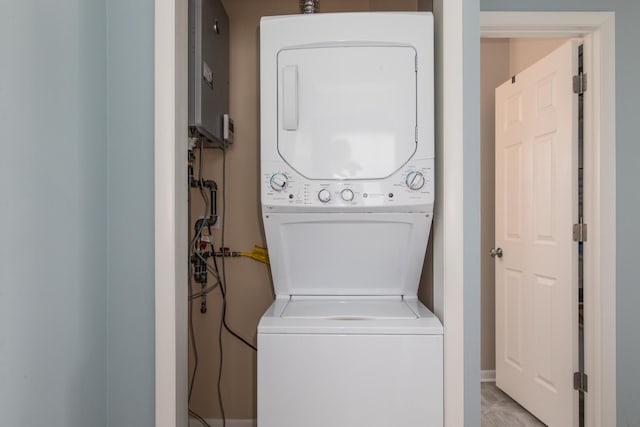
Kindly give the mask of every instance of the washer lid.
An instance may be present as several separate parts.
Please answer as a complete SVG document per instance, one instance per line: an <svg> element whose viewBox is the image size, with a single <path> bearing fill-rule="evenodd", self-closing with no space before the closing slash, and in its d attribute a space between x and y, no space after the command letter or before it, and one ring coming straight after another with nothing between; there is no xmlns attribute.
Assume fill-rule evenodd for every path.
<svg viewBox="0 0 640 427"><path fill-rule="evenodd" d="M392 300L372 299L361 298L353 299L339 299L335 300L312 298L310 299L292 299L280 316L284 318L317 319L344 320L363 320L386 319L415 319L419 316L400 298Z"/></svg>
<svg viewBox="0 0 640 427"><path fill-rule="evenodd" d="M417 292L428 239L431 215L423 212L405 213L360 213L264 213L264 223L276 296L415 296Z"/></svg>
<svg viewBox="0 0 640 427"><path fill-rule="evenodd" d="M322 297L286 298L278 297L260 320L258 327L258 334L290 334L389 335L443 335L443 328L438 318L415 298L391 297L380 298L348 297Z"/></svg>

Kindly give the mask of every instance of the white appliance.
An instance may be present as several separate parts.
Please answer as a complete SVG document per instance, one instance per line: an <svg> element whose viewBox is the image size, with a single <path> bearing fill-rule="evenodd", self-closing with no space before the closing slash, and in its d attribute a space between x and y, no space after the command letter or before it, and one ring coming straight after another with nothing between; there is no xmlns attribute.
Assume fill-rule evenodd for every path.
<svg viewBox="0 0 640 427"><path fill-rule="evenodd" d="M431 224L434 198L433 91L433 22L431 13L402 12L295 15L263 18L260 25L261 103L261 190L262 210L276 298L258 325L258 427L441 427L443 423L443 332L441 322L417 300L416 295Z"/></svg>

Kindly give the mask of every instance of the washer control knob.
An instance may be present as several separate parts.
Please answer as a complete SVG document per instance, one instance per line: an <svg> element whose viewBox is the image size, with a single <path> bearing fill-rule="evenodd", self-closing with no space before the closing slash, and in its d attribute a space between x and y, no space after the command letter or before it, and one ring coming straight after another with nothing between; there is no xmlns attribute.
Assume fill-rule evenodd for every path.
<svg viewBox="0 0 640 427"><path fill-rule="evenodd" d="M405 181L408 188L412 190L419 190L424 186L425 182L425 178L422 172L416 171L411 171L407 176Z"/></svg>
<svg viewBox="0 0 640 427"><path fill-rule="evenodd" d="M271 176L270 181L270 185L272 189L279 192L285 190L288 184L288 180L287 176L283 173L276 173Z"/></svg>
<svg viewBox="0 0 640 427"><path fill-rule="evenodd" d="M321 189L318 194L318 198L322 203L326 203L330 201L331 200L331 196L330 192L326 189Z"/></svg>
<svg viewBox="0 0 640 427"><path fill-rule="evenodd" d="M341 196L343 200L348 202L353 201L354 197L354 194L352 190L347 188L348 189L343 189L341 192Z"/></svg>

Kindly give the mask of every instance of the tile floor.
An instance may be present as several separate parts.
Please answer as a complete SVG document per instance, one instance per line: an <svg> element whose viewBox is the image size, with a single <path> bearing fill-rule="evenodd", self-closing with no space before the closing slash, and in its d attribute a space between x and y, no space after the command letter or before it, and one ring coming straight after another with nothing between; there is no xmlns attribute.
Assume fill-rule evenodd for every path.
<svg viewBox="0 0 640 427"><path fill-rule="evenodd" d="M545 427L545 425L523 408L516 402L496 387L495 383L481 383L481 408L482 416L481 427Z"/></svg>

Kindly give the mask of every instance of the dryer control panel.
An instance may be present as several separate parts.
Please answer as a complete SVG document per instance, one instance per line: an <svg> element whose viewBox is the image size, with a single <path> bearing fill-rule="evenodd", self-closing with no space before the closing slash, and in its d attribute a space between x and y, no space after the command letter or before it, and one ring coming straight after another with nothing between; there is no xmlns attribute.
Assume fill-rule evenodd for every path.
<svg viewBox="0 0 640 427"><path fill-rule="evenodd" d="M384 210L388 208L395 210L403 206L411 207L413 210L428 211L432 210L434 197L434 174L433 159L424 159L409 162L390 177L380 180L314 180L303 177L283 162L265 162L261 179L262 191L262 205L269 210L288 211L296 211L300 208L317 208L318 210L349 211Z"/></svg>

